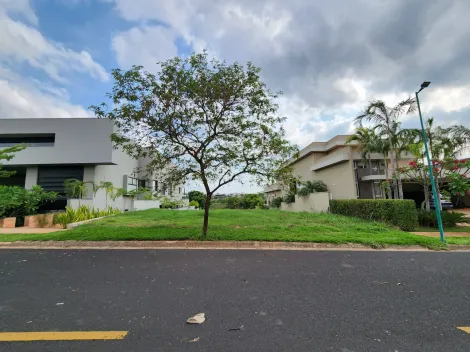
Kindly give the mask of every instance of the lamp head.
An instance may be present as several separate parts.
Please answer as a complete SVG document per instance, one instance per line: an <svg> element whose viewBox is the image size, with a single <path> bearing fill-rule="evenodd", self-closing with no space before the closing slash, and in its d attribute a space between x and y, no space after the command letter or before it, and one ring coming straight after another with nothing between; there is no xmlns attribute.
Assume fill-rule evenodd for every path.
<svg viewBox="0 0 470 352"><path fill-rule="evenodd" d="M426 81L422 83L421 88L422 89L427 88L430 84L432 82Z"/></svg>

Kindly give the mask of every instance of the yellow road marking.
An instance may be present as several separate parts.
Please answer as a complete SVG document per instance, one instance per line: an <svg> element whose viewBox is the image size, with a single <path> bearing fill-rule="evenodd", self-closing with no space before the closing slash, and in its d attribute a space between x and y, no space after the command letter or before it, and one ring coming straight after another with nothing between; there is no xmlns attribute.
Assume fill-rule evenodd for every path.
<svg viewBox="0 0 470 352"><path fill-rule="evenodd" d="M459 329L470 334L470 327L456 327Z"/></svg>
<svg viewBox="0 0 470 352"><path fill-rule="evenodd" d="M4 332L0 333L0 342L27 341L54 341L77 340L117 340L124 339L127 335L129 331L71 331L67 332Z"/></svg>

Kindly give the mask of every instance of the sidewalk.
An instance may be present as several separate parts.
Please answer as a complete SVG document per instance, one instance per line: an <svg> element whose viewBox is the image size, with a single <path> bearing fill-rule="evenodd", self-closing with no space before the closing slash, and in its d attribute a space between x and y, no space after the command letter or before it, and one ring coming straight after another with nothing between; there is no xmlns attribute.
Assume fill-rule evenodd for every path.
<svg viewBox="0 0 470 352"><path fill-rule="evenodd" d="M39 234L55 232L60 231L64 231L64 229L52 228L37 228L21 227L18 227L14 228L0 228L0 235L5 234Z"/></svg>
<svg viewBox="0 0 470 352"><path fill-rule="evenodd" d="M470 237L470 232L445 232L445 236L448 237ZM436 238L440 237L440 233L438 232L411 232L412 234L430 237L436 237Z"/></svg>
<svg viewBox="0 0 470 352"><path fill-rule="evenodd" d="M0 242L0 249L82 249L105 250L111 249L120 250L133 250L166 249L188 250L192 249L203 250L276 250L339 251L422 251L428 252L433 250L418 246L407 246L391 245L384 248L371 248L370 246L358 244L337 244L301 242L269 242L247 241L81 241L68 240L64 241L32 241ZM445 250L458 251L470 251L470 246L464 245L448 245Z"/></svg>

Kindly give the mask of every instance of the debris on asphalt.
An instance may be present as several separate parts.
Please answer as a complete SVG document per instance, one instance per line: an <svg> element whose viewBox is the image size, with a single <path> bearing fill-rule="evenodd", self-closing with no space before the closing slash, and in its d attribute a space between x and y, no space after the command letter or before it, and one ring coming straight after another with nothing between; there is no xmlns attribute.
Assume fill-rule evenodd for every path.
<svg viewBox="0 0 470 352"><path fill-rule="evenodd" d="M242 325L236 328L230 328L226 331L237 331L244 330L244 325Z"/></svg>
<svg viewBox="0 0 470 352"><path fill-rule="evenodd" d="M404 286L406 285L402 283L397 283L397 286L403 285Z"/></svg>
<svg viewBox="0 0 470 352"><path fill-rule="evenodd" d="M199 313L194 316L189 318L188 317L187 323L190 324L202 324L205 320L205 313Z"/></svg>
<svg viewBox="0 0 470 352"><path fill-rule="evenodd" d="M28 324L32 323L32 321L28 321L28 322L25 323Z"/></svg>
<svg viewBox="0 0 470 352"><path fill-rule="evenodd" d="M63 302L59 302L55 304L57 305L55 306L60 306L65 304Z"/></svg>
<svg viewBox="0 0 470 352"><path fill-rule="evenodd" d="M197 337L193 339L188 341L190 343L198 342L200 339L200 337Z"/></svg>

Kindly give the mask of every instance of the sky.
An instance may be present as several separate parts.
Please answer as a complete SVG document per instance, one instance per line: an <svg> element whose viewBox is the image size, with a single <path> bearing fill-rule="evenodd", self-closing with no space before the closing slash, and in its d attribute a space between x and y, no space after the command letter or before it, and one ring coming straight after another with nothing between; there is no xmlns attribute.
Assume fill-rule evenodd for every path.
<svg viewBox="0 0 470 352"><path fill-rule="evenodd" d="M158 72L157 62L177 56L185 56L205 49L214 57L242 63L249 61L262 68L262 78L271 90L284 92L279 101L279 113L287 118L285 125L288 139L302 148L313 141L324 141L336 135L354 131L353 120L370 100L381 99L392 105L414 93L423 81L432 81L431 86L420 94L424 117L434 116L437 123L444 126L459 124L470 126L470 1L462 0L237 0L0 0L0 118L92 117L89 106L104 101L113 84L110 72L113 68L129 68L133 65L143 65L148 71ZM261 189L246 183L235 183L224 187L221 192L249 192ZM417 114L403 117L404 127L417 127L419 123Z"/></svg>

